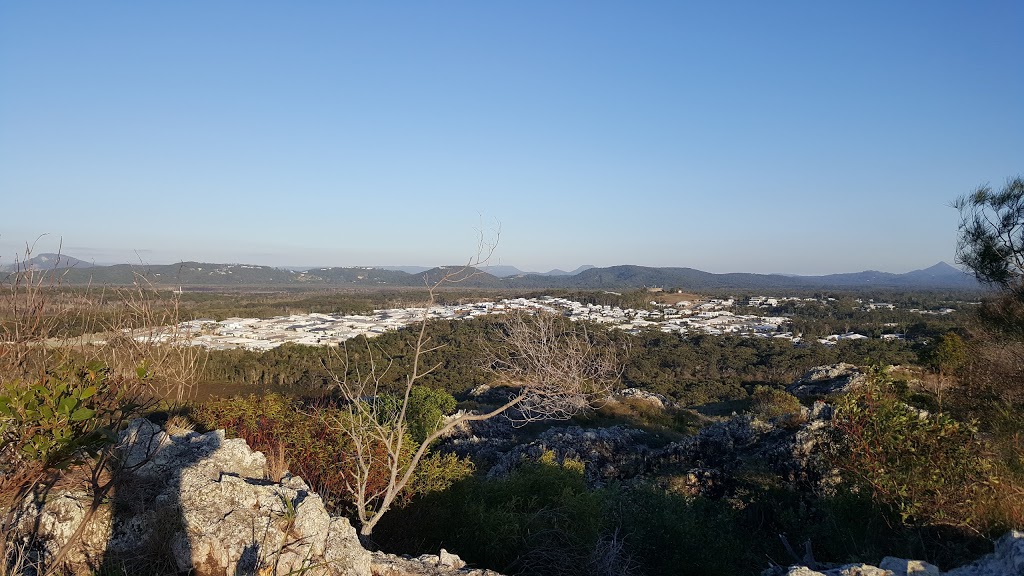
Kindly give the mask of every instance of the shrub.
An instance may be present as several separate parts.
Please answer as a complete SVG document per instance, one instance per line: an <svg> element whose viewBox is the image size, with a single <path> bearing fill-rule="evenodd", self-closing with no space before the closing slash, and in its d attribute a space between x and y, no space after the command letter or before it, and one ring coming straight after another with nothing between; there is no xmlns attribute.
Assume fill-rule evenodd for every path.
<svg viewBox="0 0 1024 576"><path fill-rule="evenodd" d="M839 437L830 459L853 483L869 490L877 500L894 508L905 522L918 525L943 524L985 530L992 527L992 519L977 516L978 503L995 498L999 482L986 445L979 438L973 424L957 421L943 414L929 414L908 406L881 375L860 390L837 401L833 423Z"/></svg>
<svg viewBox="0 0 1024 576"><path fill-rule="evenodd" d="M204 429L224 428L228 435L245 439L253 449L262 451L271 457L283 459L286 468L293 474L300 476L337 512L351 512L353 503L347 486L353 471L351 438L336 424L338 419L348 417L348 413L329 405L319 404L305 405L277 394L270 394L215 400L193 407L191 418ZM473 474L473 465L469 459L432 454L425 458L400 500L400 504L406 504L414 497L445 489L457 481ZM370 488L385 486L387 470L382 466L373 472L370 479ZM283 471L279 462L272 473L279 476ZM415 445L410 440L407 444L410 452Z"/></svg>
<svg viewBox="0 0 1024 576"><path fill-rule="evenodd" d="M45 375L35 384L13 381L0 385L0 452L6 467L24 459L38 461L45 468L62 469L79 462L86 455L95 455L102 448L116 439L116 424L136 406L122 397L107 381L107 368L100 364L94 363L84 367L68 367Z"/></svg>
<svg viewBox="0 0 1024 576"><path fill-rule="evenodd" d="M800 419L802 407L798 398L784 391L765 386L757 386L751 396L751 405L750 412L755 416L765 420L781 419L791 422L796 422Z"/></svg>
<svg viewBox="0 0 1024 576"><path fill-rule="evenodd" d="M455 398L446 391L423 386L413 385L410 390L406 419L408 431L417 444L421 443L432 433L438 429L444 420L444 416L454 412L457 404ZM384 404L378 412L383 416L391 416L400 410L402 403L402 398L391 394L378 396L375 400Z"/></svg>

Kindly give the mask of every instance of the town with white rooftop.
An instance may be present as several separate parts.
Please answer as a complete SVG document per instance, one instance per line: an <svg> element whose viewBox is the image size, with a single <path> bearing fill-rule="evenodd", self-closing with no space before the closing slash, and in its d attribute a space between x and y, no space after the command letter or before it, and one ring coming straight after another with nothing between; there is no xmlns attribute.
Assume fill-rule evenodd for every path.
<svg viewBox="0 0 1024 576"><path fill-rule="evenodd" d="M370 315L350 315L317 313L299 314L262 319L256 318L199 319L183 322L174 327L135 337L142 339L154 339L215 350L236 349L266 351L287 343L311 346L335 346L357 336L373 337L388 331L397 330L423 320L463 320L489 315L517 312L560 314L572 320L592 322L635 333L645 330L658 330L668 333L722 335L783 339L799 344L802 336L786 329L790 321L787 317L733 312L733 308L744 305L748 308L772 308L788 300L818 300L812 298L754 296L739 304L735 299L682 300L670 305L653 301L651 310L582 303L561 297L544 296L536 298L515 298L455 305L437 305L429 308L413 307L375 310ZM829 335L818 340L821 344L832 345L841 340L867 339L865 335L849 332ZM870 301L860 303L864 309L894 309L896 305ZM935 311L909 309L922 314L946 314L954 312L950 307ZM881 335L883 339L903 339L903 334L895 333Z"/></svg>

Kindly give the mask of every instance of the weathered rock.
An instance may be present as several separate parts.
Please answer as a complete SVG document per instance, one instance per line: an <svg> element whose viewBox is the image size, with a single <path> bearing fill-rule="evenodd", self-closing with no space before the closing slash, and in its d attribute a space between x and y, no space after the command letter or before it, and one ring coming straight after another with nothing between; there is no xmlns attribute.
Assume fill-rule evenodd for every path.
<svg viewBox="0 0 1024 576"><path fill-rule="evenodd" d="M788 484L827 492L838 483L838 475L822 457L822 445L830 441L829 425L830 411L821 406L808 412L808 420L797 427L759 420L745 415L707 426L693 436L651 452L647 457L648 465L653 476L669 479L671 490L713 497L726 496L737 477L752 467L769 471Z"/></svg>
<svg viewBox="0 0 1024 576"><path fill-rule="evenodd" d="M597 486L611 480L631 478L644 471L646 458L650 450L642 441L646 433L641 430L620 426L587 429L577 426L551 428L542 433L537 439L527 444L519 445L501 454L488 473L488 478L500 478L506 476L523 462L540 458L545 451L552 451L559 463L569 458L584 462L586 480L590 486Z"/></svg>
<svg viewBox="0 0 1024 576"><path fill-rule="evenodd" d="M787 387L786 391L800 398L819 397L845 393L861 385L867 381L867 377L861 369L851 364L841 363L833 365L814 367L791 385Z"/></svg>
<svg viewBox="0 0 1024 576"><path fill-rule="evenodd" d="M29 564L45 565L48 560L56 556L86 518L93 499L82 490L73 490L50 496L40 495L44 500L45 504L34 498L26 499L18 511L14 524L14 530L20 537L19 545L24 546L29 554ZM65 558L69 564L84 565L92 561L97 550L102 551L110 536L111 510L104 506L95 513L79 538L80 545L69 551ZM30 539L29 534L43 534L46 538Z"/></svg>
<svg viewBox="0 0 1024 576"><path fill-rule="evenodd" d="M649 403L658 408L663 409L674 404L668 398L660 394L654 393L637 388L625 388L615 393L615 396L625 399L634 399Z"/></svg>
<svg viewBox="0 0 1024 576"><path fill-rule="evenodd" d="M996 542L994 552L983 557L972 563L947 572L947 576L985 576L1008 575L1024 575L1024 532L1014 530L1004 535Z"/></svg>
<svg viewBox="0 0 1024 576"><path fill-rule="evenodd" d="M994 552L985 556L970 564L944 572L935 566L923 561L886 557L880 562L878 567L862 564L852 564L829 569L813 570L805 566L793 566L786 569L769 569L764 572L765 576L771 575L800 576L1024 576L1024 532L1012 531L1004 535L996 542Z"/></svg>
<svg viewBox="0 0 1024 576"><path fill-rule="evenodd" d="M795 566L790 568L785 574L785 576L896 576L892 572L873 566L862 564L848 564L840 567L821 571L813 570L804 566Z"/></svg>
<svg viewBox="0 0 1024 576"><path fill-rule="evenodd" d="M369 576L370 556L360 543L355 531L346 519L328 515L322 501L300 478L286 477L280 484L265 480L266 461L262 453L251 451L243 440L225 439L223 431L169 435L147 420L136 420L121 434L123 467L116 480L114 506L101 508L68 561L73 565L118 567L122 572L147 574L189 572L197 575L276 574L303 574L325 576ZM42 504L27 502L19 522L24 534L32 534L43 556L55 554L81 523L89 503L81 494L67 493Z"/></svg>
<svg viewBox="0 0 1024 576"><path fill-rule="evenodd" d="M879 568L889 571L898 576L938 576L941 572L938 567L926 562L918 560L910 560L892 557L885 557L879 564Z"/></svg>
<svg viewBox="0 0 1024 576"><path fill-rule="evenodd" d="M467 568L465 563L457 556L442 549L438 555L422 555L417 558L387 554L382 552L373 552L371 562L371 572L373 576L502 576L498 573L490 570Z"/></svg>

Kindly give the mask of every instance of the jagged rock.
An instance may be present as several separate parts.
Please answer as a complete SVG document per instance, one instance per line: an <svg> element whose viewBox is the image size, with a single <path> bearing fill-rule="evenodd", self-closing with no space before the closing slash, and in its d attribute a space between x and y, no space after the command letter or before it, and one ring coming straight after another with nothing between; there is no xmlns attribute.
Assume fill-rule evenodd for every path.
<svg viewBox="0 0 1024 576"><path fill-rule="evenodd" d="M442 549L438 555L423 555L417 558L387 554L382 552L373 552L371 562L371 575L377 576L502 576L498 573L490 570L467 568L465 564L457 555L451 554Z"/></svg>
<svg viewBox="0 0 1024 576"><path fill-rule="evenodd" d="M635 399L650 403L659 408L663 409L673 404L668 398L660 394L650 392L637 388L626 388L617 392L615 396L626 399Z"/></svg>
<svg viewBox="0 0 1024 576"><path fill-rule="evenodd" d="M506 476L525 461L538 459L546 451L553 451L557 461L563 462L566 458L580 460L585 464L585 476L590 486L597 486L611 480L635 477L644 470L646 457L650 450L642 441L646 434L641 430L621 426L587 429L577 426L549 428L535 440L527 444L519 445L500 455L488 473L488 478L500 478Z"/></svg>
<svg viewBox="0 0 1024 576"><path fill-rule="evenodd" d="M71 490L53 496L35 495L25 500L17 511L14 523L14 532L20 536L18 546L24 546L28 553L29 565L45 565L46 561L59 553L64 544L70 540L77 529L87 517L92 499L84 490ZM109 508L100 508L79 538L80 545L65 556L68 563L76 565L86 565L97 550L102 551L109 538L111 514ZM29 538L29 534L42 534L45 538Z"/></svg>
<svg viewBox="0 0 1024 576"><path fill-rule="evenodd" d="M840 567L822 571L816 571L804 566L794 566L784 573L787 576L896 576L893 572L869 565L861 564L849 564Z"/></svg>
<svg viewBox="0 0 1024 576"><path fill-rule="evenodd" d="M818 397L844 393L856 388L866 382L867 377L861 369L851 364L841 363L833 365L814 367L791 385L787 387L786 391L800 398Z"/></svg>
<svg viewBox="0 0 1024 576"><path fill-rule="evenodd" d="M947 576L985 576L1008 575L1024 575L1024 532L1014 530L1004 535L996 542L994 552L983 557L972 563L947 572Z"/></svg>
<svg viewBox="0 0 1024 576"><path fill-rule="evenodd" d="M710 425L693 436L651 452L647 457L651 474L668 480L670 490L694 495L699 494L711 497L721 497L727 494L739 473L752 467L768 470L787 483L826 492L838 484L839 479L836 472L822 458L821 447L830 441L829 420L832 413L822 405L808 412L808 420L795 428L778 422L766 422L744 415Z"/></svg>
<svg viewBox="0 0 1024 576"><path fill-rule="evenodd" d="M453 554L442 548L438 555L438 565L458 569L465 567L466 563L457 555Z"/></svg>
<svg viewBox="0 0 1024 576"><path fill-rule="evenodd" d="M970 564L944 572L927 562L889 557L883 558L878 567L862 564L852 564L820 571L813 570L805 566L793 566L786 569L773 568L765 571L763 576L966 576L1024 576L1024 533L1016 530L1007 533L996 542L994 552L987 555Z"/></svg>
<svg viewBox="0 0 1024 576"><path fill-rule="evenodd" d="M198 575L275 574L303 574L325 576L369 576L371 556L360 544L355 531L346 519L329 515L320 499L300 478L286 477L280 484L265 480L266 461L262 453L251 451L243 439L225 439L223 431L169 435L149 421L134 420L121 435L121 471L116 479L114 506L101 508L68 561L73 565L118 567L122 572L150 574L188 572ZM67 493L44 503L25 502L18 526L29 533L44 558L59 549L81 523L89 503L81 494Z"/></svg>

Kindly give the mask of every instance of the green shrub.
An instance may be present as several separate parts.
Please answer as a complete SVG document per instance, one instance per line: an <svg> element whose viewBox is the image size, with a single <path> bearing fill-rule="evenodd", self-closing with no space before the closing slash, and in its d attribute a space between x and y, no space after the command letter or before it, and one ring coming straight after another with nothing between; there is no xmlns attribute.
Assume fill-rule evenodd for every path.
<svg viewBox="0 0 1024 576"><path fill-rule="evenodd" d="M782 419L789 421L795 421L800 418L802 406L798 398L793 395L781 390L765 386L756 386L751 397L751 403L750 412L755 416L765 420Z"/></svg>
<svg viewBox="0 0 1024 576"><path fill-rule="evenodd" d="M408 431L417 444L421 443L443 423L445 416L454 412L457 404L455 398L446 391L423 386L414 385L410 390L409 401L405 417ZM377 397L374 401L381 403L378 412L383 417L396 419L402 403L402 398L396 395L386 394Z"/></svg>
<svg viewBox="0 0 1024 576"><path fill-rule="evenodd" d="M839 436L831 460L853 483L869 490L877 500L894 508L905 522L918 525L943 524L983 530L990 528L990 519L978 516L978 503L993 498L999 482L986 445L979 438L973 424L957 421L943 414L924 413L904 403L903 398L879 375L861 390L845 396L836 403L833 424Z"/></svg>
<svg viewBox="0 0 1024 576"><path fill-rule="evenodd" d="M35 461L46 469L65 469L91 455L95 456L100 450L114 441L119 424L138 407L108 381L108 369L102 364L92 363L82 367L66 367L44 374L38 382L8 381L0 386L0 453L3 457L0 472L24 460Z"/></svg>

